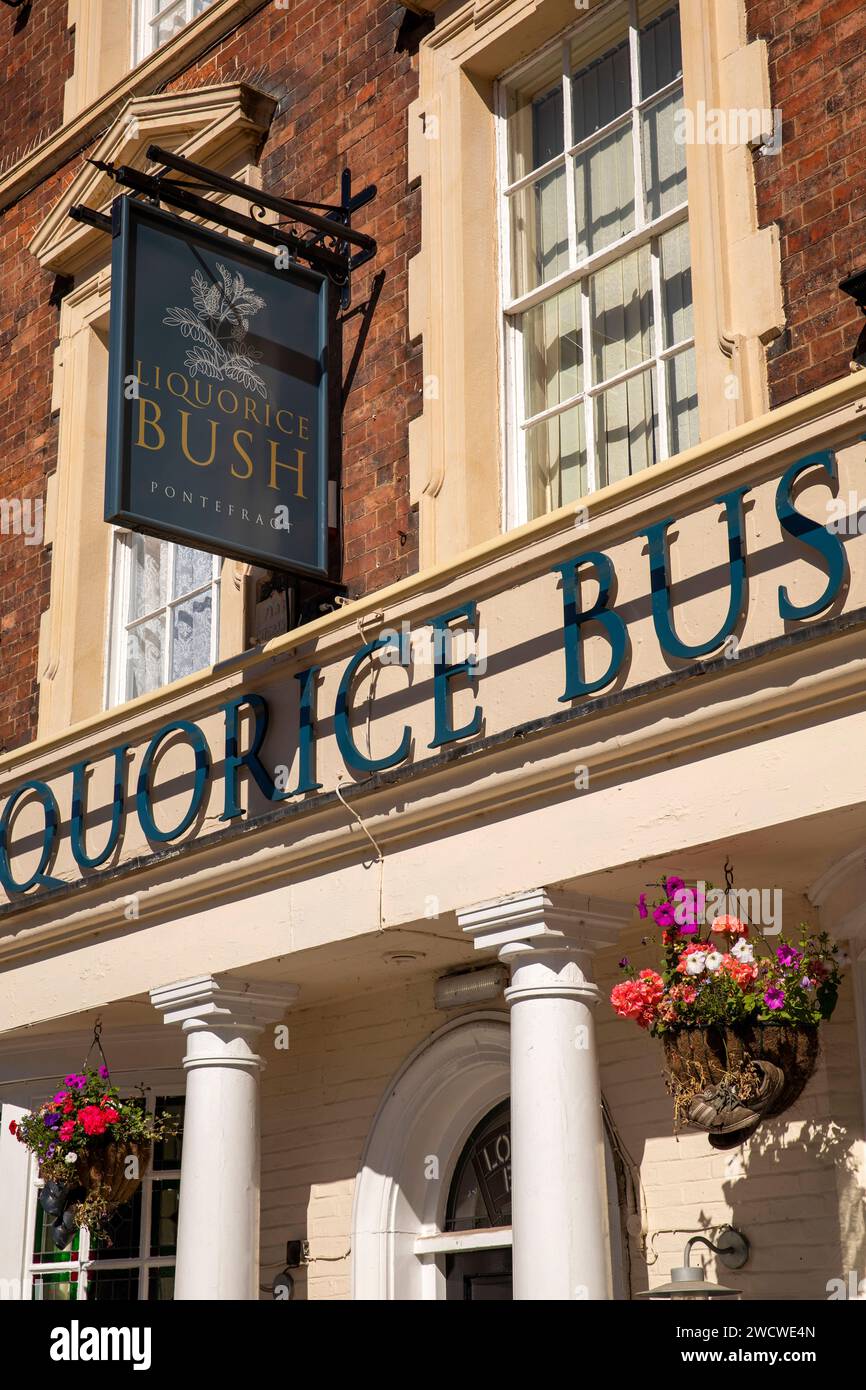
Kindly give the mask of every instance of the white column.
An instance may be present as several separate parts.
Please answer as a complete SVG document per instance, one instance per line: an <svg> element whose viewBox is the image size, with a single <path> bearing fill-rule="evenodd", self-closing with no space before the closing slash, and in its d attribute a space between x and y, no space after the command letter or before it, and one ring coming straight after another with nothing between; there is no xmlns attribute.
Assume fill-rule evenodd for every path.
<svg viewBox="0 0 866 1390"><path fill-rule="evenodd" d="M188 1041L184 1064L187 1082L182 1155L175 1300L253 1300L259 1297L260 1152L259 1087L263 1063L255 1048L255 1038L267 1024L278 1021L297 996L297 987L206 976L151 990L151 1001L169 1023L180 1023Z"/></svg>
<svg viewBox="0 0 866 1390"><path fill-rule="evenodd" d="M608 1299L611 1292L604 1143L593 1013L600 994L591 977L591 953L597 948L614 944L632 910L620 904L539 889L458 912L459 924L480 950L495 949L511 969L511 986L505 991L511 1014L511 1125L514 1297L518 1300Z"/></svg>

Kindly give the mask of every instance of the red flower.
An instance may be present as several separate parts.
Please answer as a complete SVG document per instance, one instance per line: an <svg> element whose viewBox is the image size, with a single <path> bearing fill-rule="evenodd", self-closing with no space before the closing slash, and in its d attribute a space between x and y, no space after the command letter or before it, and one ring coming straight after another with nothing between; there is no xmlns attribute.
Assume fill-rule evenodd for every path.
<svg viewBox="0 0 866 1390"><path fill-rule="evenodd" d="M16 1135L18 1126L16 1121L12 1120L9 1124L9 1132L14 1136Z"/></svg>
<svg viewBox="0 0 866 1390"><path fill-rule="evenodd" d="M105 1117L105 1113L93 1104L81 1109L78 1113L78 1118L82 1125L86 1134L90 1136L100 1135L104 1133L108 1122Z"/></svg>
<svg viewBox="0 0 866 1390"><path fill-rule="evenodd" d="M119 1112L109 1105L107 1108L103 1109L102 1114L107 1124L114 1124L119 1118Z"/></svg>
<svg viewBox="0 0 866 1390"><path fill-rule="evenodd" d="M75 1126L74 1121L69 1120L60 1126L58 1133L59 1139L63 1142L67 1142L72 1136Z"/></svg>

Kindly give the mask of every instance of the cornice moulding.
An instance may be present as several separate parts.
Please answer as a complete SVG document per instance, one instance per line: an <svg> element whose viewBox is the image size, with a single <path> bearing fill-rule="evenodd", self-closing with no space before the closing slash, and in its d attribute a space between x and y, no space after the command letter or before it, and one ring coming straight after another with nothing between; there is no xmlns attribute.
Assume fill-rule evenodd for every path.
<svg viewBox="0 0 866 1390"><path fill-rule="evenodd" d="M147 167L146 150L151 143L160 143L202 161L215 160L225 164L232 156L251 160L269 128L277 101L245 84L235 83L131 99L92 151L92 158L139 168ZM70 221L69 209L80 202L105 213L119 191L109 176L85 162L31 240L29 248L44 269L71 275L94 258L105 235L91 226Z"/></svg>

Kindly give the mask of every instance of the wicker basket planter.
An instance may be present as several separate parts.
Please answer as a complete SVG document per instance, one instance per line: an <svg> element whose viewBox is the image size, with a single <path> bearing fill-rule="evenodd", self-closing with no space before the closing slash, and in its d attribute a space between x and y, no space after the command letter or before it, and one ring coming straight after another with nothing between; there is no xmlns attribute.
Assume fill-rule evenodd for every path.
<svg viewBox="0 0 866 1390"><path fill-rule="evenodd" d="M127 1202L133 1197L150 1162L151 1146L131 1141L126 1143L111 1142L92 1150L80 1158L76 1168L76 1181L89 1197L96 1196L113 1210ZM131 1157L136 1157L138 1177L132 1178L127 1176L127 1160Z"/></svg>
<svg viewBox="0 0 866 1390"><path fill-rule="evenodd" d="M815 1069L819 1051L818 1028L784 1023L733 1026L684 1027L666 1032L663 1037L668 1087L675 1099L675 1121L708 1131L716 1147L730 1147L752 1134L763 1120L782 1114L798 1099Z"/></svg>

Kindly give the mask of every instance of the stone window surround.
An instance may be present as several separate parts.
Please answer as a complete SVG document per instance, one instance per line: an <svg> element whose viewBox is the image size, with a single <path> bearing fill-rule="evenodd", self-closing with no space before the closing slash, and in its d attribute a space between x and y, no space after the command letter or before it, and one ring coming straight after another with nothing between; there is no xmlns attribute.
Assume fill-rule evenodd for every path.
<svg viewBox="0 0 866 1390"><path fill-rule="evenodd" d="M496 144L496 90L499 77L575 24L574 0L469 0L453 9L430 0L422 8L443 16L420 45L419 94L409 113L409 177L422 188L422 251L410 263L410 337L424 341L424 410L410 425L410 501L419 505L420 567L438 564L502 531L504 525L505 431L500 275L493 248L499 245ZM693 246L699 413L703 441L755 419L769 409L765 348L784 328L778 229L758 229L752 151L746 146L692 144L687 149L690 219L706 230ZM771 108L766 43L747 42L744 0L683 0L681 11L685 100L688 108Z"/></svg>

